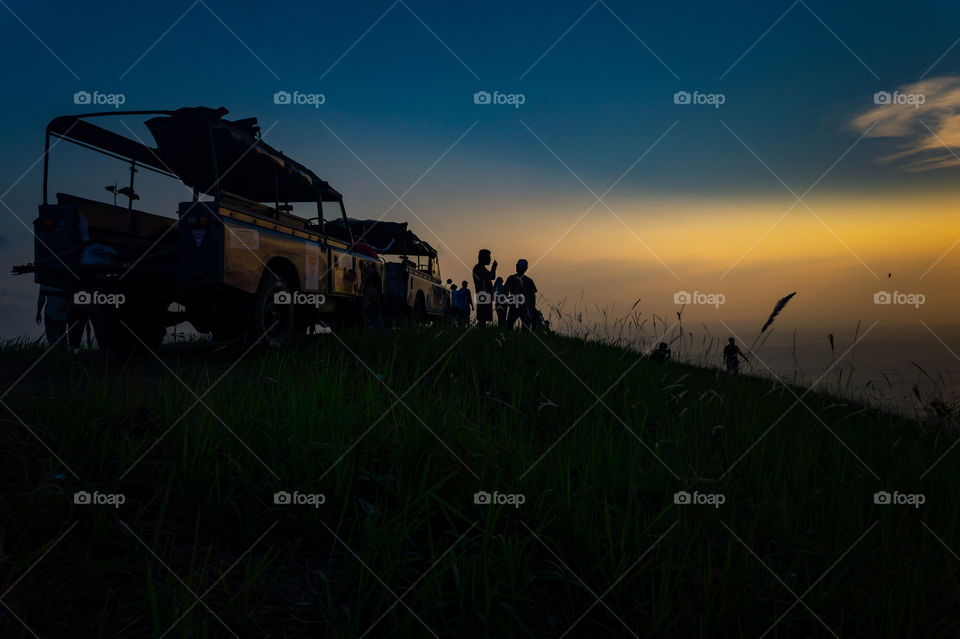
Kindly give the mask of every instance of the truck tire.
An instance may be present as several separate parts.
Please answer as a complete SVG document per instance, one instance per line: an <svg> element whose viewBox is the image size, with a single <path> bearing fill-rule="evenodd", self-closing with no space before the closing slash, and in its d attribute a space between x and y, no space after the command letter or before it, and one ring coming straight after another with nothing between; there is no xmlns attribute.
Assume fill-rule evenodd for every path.
<svg viewBox="0 0 960 639"><path fill-rule="evenodd" d="M443 303L442 308L440 315L436 316L433 320L435 324L440 325L447 323L449 321L451 313L449 300L445 299Z"/></svg>
<svg viewBox="0 0 960 639"><path fill-rule="evenodd" d="M374 331L384 329L384 323L379 293L376 286L372 283L368 283L364 287L361 298L359 311L358 324L361 331Z"/></svg>
<svg viewBox="0 0 960 639"><path fill-rule="evenodd" d="M424 298L419 294L416 299L412 310L411 321L412 324L417 325L423 324L427 320Z"/></svg>
<svg viewBox="0 0 960 639"><path fill-rule="evenodd" d="M166 334L166 327L163 322L162 314L165 309L158 310L145 307L135 307L116 312L94 316L91 320L97 341L101 349L120 355L144 355L151 351L155 351L161 344Z"/></svg>
<svg viewBox="0 0 960 639"><path fill-rule="evenodd" d="M259 341L272 348L278 348L284 345L294 333L295 317L291 288L285 280L269 271L265 271L253 299L246 325L245 337L248 342L253 343Z"/></svg>

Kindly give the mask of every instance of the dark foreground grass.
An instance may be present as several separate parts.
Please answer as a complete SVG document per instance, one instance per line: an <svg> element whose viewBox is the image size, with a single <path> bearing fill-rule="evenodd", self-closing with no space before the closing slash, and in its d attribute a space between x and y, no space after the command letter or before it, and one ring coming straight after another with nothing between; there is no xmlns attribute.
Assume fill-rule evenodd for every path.
<svg viewBox="0 0 960 639"><path fill-rule="evenodd" d="M293 345L283 352L205 350L130 361L91 353L74 359L49 354L3 398L0 516L0 634L4 637L415 637L826 636L863 637L958 636L959 466L956 436L816 393L682 365L658 365L626 351L553 336L426 327L373 335L328 335ZM32 365L37 351L21 348L4 353L4 388ZM877 491L924 495L922 506L874 504ZM122 506L74 503L76 491L123 496ZM521 496L523 504L475 504L477 491ZM279 491L303 495L323 495L324 504L275 504ZM675 504L678 490L717 503Z"/></svg>

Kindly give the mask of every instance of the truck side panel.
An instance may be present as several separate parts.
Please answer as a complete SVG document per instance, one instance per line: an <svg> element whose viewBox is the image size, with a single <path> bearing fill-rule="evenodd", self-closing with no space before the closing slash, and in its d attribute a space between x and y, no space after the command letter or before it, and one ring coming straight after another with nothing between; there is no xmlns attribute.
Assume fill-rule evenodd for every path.
<svg viewBox="0 0 960 639"><path fill-rule="evenodd" d="M315 235L221 208L221 219L223 223L223 283L247 293L255 292L266 264L272 259L283 258L295 267L298 281L292 284L298 291L357 296L362 289L364 273L379 268L379 261L348 251L346 244L335 240L314 240Z"/></svg>
<svg viewBox="0 0 960 639"><path fill-rule="evenodd" d="M430 278L425 277L417 271L411 270L409 280L409 289L407 299L408 306L412 308L418 293L422 293L425 301L425 309L427 313L436 315L444 313L446 309L446 304L449 293L448 289L438 282L434 281Z"/></svg>
<svg viewBox="0 0 960 639"><path fill-rule="evenodd" d="M331 293L347 294L352 295L359 294L361 283L358 273L358 257L354 254L349 253L345 249L335 248L331 246L330 253L333 264L332 276L333 280Z"/></svg>
<svg viewBox="0 0 960 639"><path fill-rule="evenodd" d="M305 247L306 241L291 236L242 223L224 220L224 284L248 293L256 292L266 263L273 259L280 258L288 260L296 269L298 281L289 283L295 290L302 290L305 281L307 256Z"/></svg>

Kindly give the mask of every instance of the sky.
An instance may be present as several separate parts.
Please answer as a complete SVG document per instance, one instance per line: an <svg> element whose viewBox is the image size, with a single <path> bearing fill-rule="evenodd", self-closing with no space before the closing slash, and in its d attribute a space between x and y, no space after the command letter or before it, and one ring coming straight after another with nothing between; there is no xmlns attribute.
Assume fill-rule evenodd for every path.
<svg viewBox="0 0 960 639"><path fill-rule="evenodd" d="M6 54L0 149L0 260L11 266L32 259L31 223L40 199L43 128L55 116L92 110L74 102L78 91L132 110L225 105L233 117L258 117L266 141L314 170L344 194L352 217L408 221L416 232L439 248L444 276L464 280L480 248L490 248L506 274L519 257L526 258L546 304L623 313L632 309L665 317L682 309L685 323L761 323L779 297L798 291L781 320L787 328L881 323L938 326L957 325L956 275L960 260L957 178L960 165L960 5L946 2L825 2L639 3L614 0L540 3L484 2L251 3L210 0L147 4L2 1L0 5L0 46ZM126 178L123 168L62 147L51 152L51 188L107 199L103 186ZM31 332L36 286L27 278L5 275L0 282L0 326L5 337ZM143 179L141 208L174 216L182 188ZM126 116L123 126L150 141L140 119ZM276 104L278 91L301 96L305 104ZM885 291L894 304L874 303Z"/></svg>

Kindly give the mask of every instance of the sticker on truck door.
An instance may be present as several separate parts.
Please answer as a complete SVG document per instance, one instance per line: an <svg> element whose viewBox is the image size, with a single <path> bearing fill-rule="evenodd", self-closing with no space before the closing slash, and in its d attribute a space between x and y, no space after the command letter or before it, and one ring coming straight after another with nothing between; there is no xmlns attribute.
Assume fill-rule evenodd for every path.
<svg viewBox="0 0 960 639"><path fill-rule="evenodd" d="M305 245L305 288L308 290L317 290L319 287L319 249L317 245L309 243Z"/></svg>
<svg viewBox="0 0 960 639"><path fill-rule="evenodd" d="M230 235L230 240L229 244L230 248L244 248L252 250L258 250L260 237L259 231L252 229L228 227L226 232Z"/></svg>

